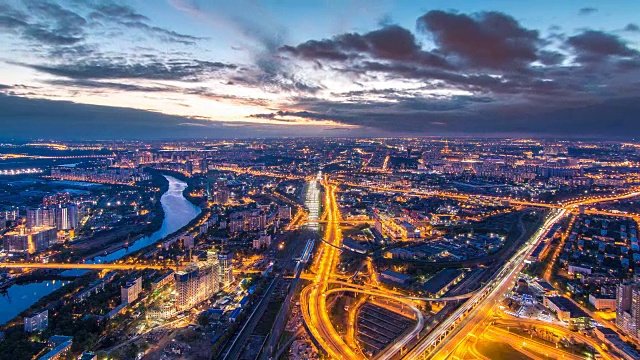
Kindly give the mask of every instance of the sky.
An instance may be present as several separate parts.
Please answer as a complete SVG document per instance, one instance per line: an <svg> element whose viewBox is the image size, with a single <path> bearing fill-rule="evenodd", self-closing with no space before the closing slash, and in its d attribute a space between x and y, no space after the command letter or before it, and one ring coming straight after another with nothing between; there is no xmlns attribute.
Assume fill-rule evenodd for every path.
<svg viewBox="0 0 640 360"><path fill-rule="evenodd" d="M0 0L0 138L70 138L77 139L122 138L311 136L515 136L632 138L640 134L640 2L633 0L581 1L450 0L446 1L326 0L245 0L223 1L174 0Z"/></svg>

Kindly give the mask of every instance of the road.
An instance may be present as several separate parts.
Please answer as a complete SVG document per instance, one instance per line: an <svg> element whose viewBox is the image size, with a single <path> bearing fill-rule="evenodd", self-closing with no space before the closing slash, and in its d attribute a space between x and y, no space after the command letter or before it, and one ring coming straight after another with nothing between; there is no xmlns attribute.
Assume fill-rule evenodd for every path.
<svg viewBox="0 0 640 360"><path fill-rule="evenodd" d="M413 310L417 321L415 327L392 345L383 350L376 358L385 360L392 358L418 336L425 324L423 315L413 302L413 300L435 299L406 296L391 291L364 286L359 286L346 282L334 280L335 276L334 269L340 253L342 237L339 226L340 220L340 215L335 195L336 189L335 185L325 182L326 193L325 199L327 214L327 226L325 238L320 247L318 257L318 264L316 276L312 279L312 283L302 290L300 300L302 313L305 326L315 343L333 359L362 359L363 355L356 351L346 344L342 336L337 333L330 320L326 303L326 299L328 294L350 291L391 299L400 302ZM341 286L337 288L328 289L328 284L336 284ZM465 294L455 298L466 298L471 295ZM444 301L453 299L442 299Z"/></svg>
<svg viewBox="0 0 640 360"><path fill-rule="evenodd" d="M356 353L348 346L337 332L331 323L326 304L326 296L325 292L339 256L338 249L341 245L341 233L338 225L339 219L339 213L335 196L336 186L327 184L325 188L325 201L328 219L325 236L325 240L336 247L323 244L319 247L317 272L314 281L302 290L300 301L303 318L306 328L317 345L327 353L331 359L361 359L362 355Z"/></svg>
<svg viewBox="0 0 640 360"><path fill-rule="evenodd" d="M416 346L405 358L410 359L425 359L432 355L432 359L447 359L461 343L464 343L467 336L476 336L477 330L488 323L487 319L502 296L512 287L516 277L524 265L524 260L532 251L550 229L554 225L569 213L569 209L580 205L629 198L640 195L640 192L631 192L615 196L606 196L595 198L587 198L565 204L562 208L554 210L541 227L534 235L530 241L507 262L500 273L496 276L476 295L467 301Z"/></svg>
<svg viewBox="0 0 640 360"><path fill-rule="evenodd" d="M556 323L551 323L533 319L521 318L510 318L508 319L499 319L494 322L504 327L505 326L517 326L528 325L533 326L568 337L572 337L579 340L580 342L588 344L592 347L606 360L613 360L614 358L607 352L603 351L598 340L584 335L578 332L574 332Z"/></svg>
<svg viewBox="0 0 640 360"><path fill-rule="evenodd" d="M406 359L426 359L432 354L436 354L433 359L445 359L469 333L473 332L485 320L487 315L506 291L511 288L512 284L522 268L524 261L554 224L564 217L568 210L554 210L528 242L508 261L500 272L493 276L484 288L468 300L450 316L440 324L412 350L406 355Z"/></svg>
<svg viewBox="0 0 640 360"><path fill-rule="evenodd" d="M502 343L511 345L513 348L518 350L535 359L541 358L541 356L536 356L536 354L544 355L546 360L551 356L557 359L576 360L583 360L586 358L581 356L565 352L561 349L549 345L531 338L524 337L520 335L512 333L507 330L492 326L485 331L483 338Z"/></svg>

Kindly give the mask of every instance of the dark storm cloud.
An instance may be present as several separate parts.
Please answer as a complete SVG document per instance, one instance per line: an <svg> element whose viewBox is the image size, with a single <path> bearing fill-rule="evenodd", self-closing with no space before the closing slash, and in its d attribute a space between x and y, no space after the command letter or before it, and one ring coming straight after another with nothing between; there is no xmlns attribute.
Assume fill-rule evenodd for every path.
<svg viewBox="0 0 640 360"><path fill-rule="evenodd" d="M430 135L443 134L459 135L482 134L524 135L539 136L566 136L615 137L628 138L640 133L640 124L636 120L635 114L640 110L640 98L635 98L605 99L590 105L560 108L542 106L532 103L509 106L491 102L461 100L459 108L439 103L438 99L425 101L430 104L399 102L394 104L388 102L350 103L322 100L311 98L300 98L296 106L308 109L303 111L285 111L254 115L261 118L278 119L282 116L292 116L314 120L332 120L347 124L376 128L392 132Z"/></svg>
<svg viewBox="0 0 640 360"><path fill-rule="evenodd" d="M588 30L576 35L568 38L567 43L574 48L577 56L577 60L582 63L594 63L603 61L613 57L633 57L638 56L638 52L632 49L621 39L618 36L600 31Z"/></svg>
<svg viewBox="0 0 640 360"><path fill-rule="evenodd" d="M541 42L538 31L523 28L516 20L509 16L498 12L484 12L471 15L451 13L442 11L430 11L416 21L419 29L430 34L442 53L457 60L467 66L478 68L503 69L523 67L532 62L538 60L538 48Z"/></svg>
<svg viewBox="0 0 640 360"><path fill-rule="evenodd" d="M30 99L13 96L0 95L0 123L4 125L0 135L0 139L34 139L38 138L53 139L75 139L84 140L107 139L122 139L198 138L207 137L243 136L242 132L230 128L226 130L224 124L145 111L122 108L81 104L63 101L57 101L38 99ZM181 125L185 123L189 123L201 125L196 128Z"/></svg>
<svg viewBox="0 0 640 360"><path fill-rule="evenodd" d="M253 114L246 117L249 118L254 118L267 119L288 122L294 122L295 120L291 119L287 119L284 117L296 117L305 119L310 120L334 120L335 116L329 116L308 111L278 111L273 113Z"/></svg>
<svg viewBox="0 0 640 360"><path fill-rule="evenodd" d="M312 40L295 46L283 46L280 50L308 60L329 60L342 61L350 59L357 59L366 56L374 59L411 62L427 66L446 68L451 67L439 56L427 51L422 50L415 37L409 30L396 25L389 25L380 29L363 34L351 33L340 35L333 38L319 41Z"/></svg>
<svg viewBox="0 0 640 360"><path fill-rule="evenodd" d="M362 34L348 33L321 40L310 40L294 46L283 46L280 52L312 62L320 69L331 69L359 82L383 79L403 81L416 81L423 86L416 90L378 89L334 93L331 101L306 97L273 112L253 115L262 118L282 120L294 116L310 120L331 120L347 124L379 128L391 131L402 129L421 133L438 132L506 132L549 133L574 127L576 132L611 134L615 131L595 123L595 114L602 114L601 109L622 108L611 120L637 129L630 119L639 106L634 106L632 100L622 98L638 91L632 80L640 76L640 56L624 40L613 34L601 31L585 30L572 36L555 27L551 37L542 39L537 31L525 28L510 16L496 12L467 14L439 11L430 11L417 19L417 30L433 41L435 47L426 50L409 30L391 24L378 30ZM458 90L474 94L470 96L447 95L440 97L427 94L438 89ZM438 61L423 61L425 54ZM580 116L589 127L580 127Z"/></svg>
<svg viewBox="0 0 640 360"><path fill-rule="evenodd" d="M579 8L578 14L581 15L589 15L598 12L598 9L593 7L584 7L580 9Z"/></svg>
<svg viewBox="0 0 640 360"><path fill-rule="evenodd" d="M118 59L98 58L91 60L69 64L51 65L40 65L11 62L13 64L30 68L42 72L57 76L73 79L138 79L161 80L173 80L194 81L220 71L228 69L236 69L235 65L216 62L193 60L174 60L133 63Z"/></svg>

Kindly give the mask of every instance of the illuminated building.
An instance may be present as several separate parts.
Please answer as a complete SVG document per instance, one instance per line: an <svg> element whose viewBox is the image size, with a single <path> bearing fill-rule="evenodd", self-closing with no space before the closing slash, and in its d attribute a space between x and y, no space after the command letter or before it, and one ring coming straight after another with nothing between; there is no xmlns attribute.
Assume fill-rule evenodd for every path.
<svg viewBox="0 0 640 360"><path fill-rule="evenodd" d="M24 317L24 332L31 332L42 331L46 329L48 325L48 310L43 310L36 313L29 317Z"/></svg>
<svg viewBox="0 0 640 360"><path fill-rule="evenodd" d="M138 277L133 281L126 284L125 286L121 287L121 295L122 303L130 303L134 302L142 291L142 278Z"/></svg>
<svg viewBox="0 0 640 360"><path fill-rule="evenodd" d="M176 309L176 305L170 302L166 302L158 306L150 309L146 313L147 319L164 320L168 319L172 317L177 313Z"/></svg>
<svg viewBox="0 0 640 360"><path fill-rule="evenodd" d="M603 296L598 294L589 294L589 302L595 309L600 310L616 310L616 297Z"/></svg>
<svg viewBox="0 0 640 360"><path fill-rule="evenodd" d="M158 290L165 286L166 285L172 283L175 279L173 272L170 272L164 275L152 282L151 287L153 291Z"/></svg>
<svg viewBox="0 0 640 360"><path fill-rule="evenodd" d="M640 324L640 288L636 282L628 282L617 285L616 302L616 326L629 335L637 339L638 337L638 327Z"/></svg>
<svg viewBox="0 0 640 360"><path fill-rule="evenodd" d="M59 192L54 195L46 196L44 197L42 202L44 206L48 206L57 205L68 203L71 201L70 194L67 192Z"/></svg>
<svg viewBox="0 0 640 360"><path fill-rule="evenodd" d="M56 225L59 230L68 230L77 228L78 224L78 207L74 204L68 204L55 208L56 214Z"/></svg>
<svg viewBox="0 0 640 360"><path fill-rule="evenodd" d="M590 325L590 317L579 307L569 299L562 296L545 296L543 302L544 306L545 306L555 313L560 320L569 323L570 326L574 326L580 328L584 328Z"/></svg>
<svg viewBox="0 0 640 360"><path fill-rule="evenodd" d="M259 238L253 240L253 248L256 249L260 249L264 246L265 247L269 247L271 244L271 235L265 234L261 234Z"/></svg>
<svg viewBox="0 0 640 360"><path fill-rule="evenodd" d="M280 206L278 209L278 217L283 220L290 220L291 218L291 207L287 206Z"/></svg>
<svg viewBox="0 0 640 360"><path fill-rule="evenodd" d="M253 210L251 211L242 211L234 213L230 215L229 228L229 232L236 233L250 231L260 231L266 229L266 215L263 211L257 210Z"/></svg>
<svg viewBox="0 0 640 360"><path fill-rule="evenodd" d="M218 254L218 259L220 267L220 274L219 272L220 279L220 283L224 286L229 285L233 280L233 267L232 263L233 257L233 253L229 252L222 252Z"/></svg>
<svg viewBox="0 0 640 360"><path fill-rule="evenodd" d="M28 252L32 254L46 249L57 242L57 232L56 228L40 226L41 227L34 227L30 229L20 228L16 231L9 232L4 235L3 240L4 249L10 252Z"/></svg>
<svg viewBox="0 0 640 360"><path fill-rule="evenodd" d="M55 207L46 207L27 209L26 214L26 226L28 229L45 226L56 227L60 230L68 230L77 228L78 224L78 207L74 204L68 204L64 205L59 205Z"/></svg>
<svg viewBox="0 0 640 360"><path fill-rule="evenodd" d="M453 286L458 283L463 279L465 274L464 271L457 269L444 269L440 271L425 283L423 285L421 289L428 296L439 297L443 295Z"/></svg>
<svg viewBox="0 0 640 360"><path fill-rule="evenodd" d="M37 226L42 226L42 209L38 208L34 208L32 209L27 209L26 212L26 226L29 230L30 229Z"/></svg>
<svg viewBox="0 0 640 360"><path fill-rule="evenodd" d="M214 201L217 204L226 204L229 200L229 194L230 194L229 190L225 189L218 189L215 194Z"/></svg>
<svg viewBox="0 0 640 360"><path fill-rule="evenodd" d="M67 355L71 349L72 343L72 336L67 336L55 335L48 338L48 346L52 349L47 353L38 359L41 360L51 360L66 359Z"/></svg>
<svg viewBox="0 0 640 360"><path fill-rule="evenodd" d="M220 285L219 264L215 252L211 250L208 254L207 260L191 264L183 271L179 271L175 273L175 288L177 293L176 304L176 310L181 311L191 308L199 303L208 299L220 290Z"/></svg>

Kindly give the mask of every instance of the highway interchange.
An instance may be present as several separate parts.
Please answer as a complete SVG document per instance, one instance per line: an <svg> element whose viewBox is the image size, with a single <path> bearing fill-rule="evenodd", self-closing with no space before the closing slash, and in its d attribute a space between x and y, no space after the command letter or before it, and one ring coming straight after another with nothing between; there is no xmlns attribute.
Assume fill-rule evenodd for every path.
<svg viewBox="0 0 640 360"><path fill-rule="evenodd" d="M550 210L542 225L531 237L502 267L484 286L471 296L465 295L468 299L426 336L420 337L424 321L423 317L416 314L417 324L413 330L405 334L375 358L382 359L400 358L413 359L446 359L453 354L467 336L472 336L479 331L502 297L509 291L524 265L524 261L540 242L551 228L579 206L638 196L640 192L634 191L628 193L607 197L581 199L563 204L548 204L508 200L511 205L544 207ZM363 187L368 186L360 184L341 184L335 181L328 181L325 177L325 210L328 216L324 242L316 254L318 267L310 285L304 288L301 293L301 304L305 326L315 344L332 359L360 359L364 356L351 348L337 332L331 323L326 305L326 298L329 294L347 291L365 293L394 300L414 308L406 302L412 300L384 289L367 289L347 283L337 288L330 289L331 278L336 276L335 267L341 246L340 213L335 199L336 187L340 185ZM464 200L470 198L466 195L437 192L429 192L422 195L452 197ZM399 191L398 189L377 187L374 190ZM407 193L420 194L418 191L406 190ZM409 345L418 342L412 349L406 349Z"/></svg>

